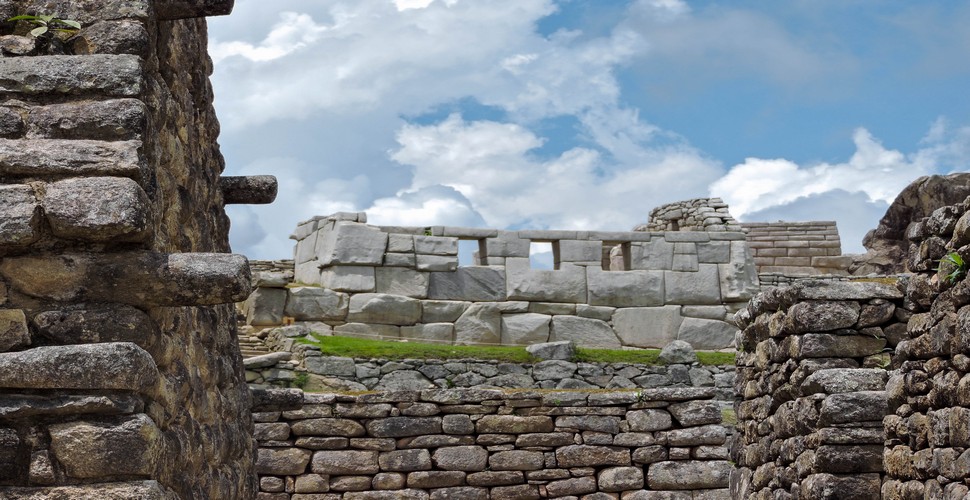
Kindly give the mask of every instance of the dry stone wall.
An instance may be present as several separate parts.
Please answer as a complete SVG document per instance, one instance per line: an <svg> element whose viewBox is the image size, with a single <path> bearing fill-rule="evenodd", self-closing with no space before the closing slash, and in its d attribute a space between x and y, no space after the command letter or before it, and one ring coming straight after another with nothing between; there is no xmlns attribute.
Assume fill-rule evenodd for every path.
<svg viewBox="0 0 970 500"><path fill-rule="evenodd" d="M840 236L834 221L809 221L805 222L748 222L740 224L746 232L748 245L751 250L759 275L806 276L821 275L847 275L852 259L848 256L842 256Z"/></svg>
<svg viewBox="0 0 970 500"><path fill-rule="evenodd" d="M970 197L961 203L936 209L928 216L910 224L906 232L911 250L907 267L915 272L906 290L906 299L915 311L908 323L908 337L898 344L892 373L887 386L889 413L884 422L886 431L885 469L887 478L882 487L882 499L927 498L965 498L970 487L970 285L964 268L942 259L952 251L966 262L970 261Z"/></svg>
<svg viewBox="0 0 970 500"><path fill-rule="evenodd" d="M42 47L23 35L29 27L0 22L0 498L68 498L171 499L251 498L256 490L250 399L238 350L232 303L246 298L251 286L246 258L229 253L224 202L268 201L275 186L271 179L222 179L223 161L215 141L218 131L208 79L212 67L206 52L206 24L202 16L229 13L232 1L66 1L0 0L0 20L21 14L53 14L82 23L80 33L62 46Z"/></svg>
<svg viewBox="0 0 970 500"><path fill-rule="evenodd" d="M741 232L676 232L512 231L434 226L430 228L377 227L365 224L365 215L353 213L317 218L300 225L293 236L296 241L294 283L290 286L283 275L262 273L256 279L260 285L244 307L249 325L280 325L285 318L314 323L313 328L340 335L411 339L443 343L524 345L549 341L571 340L586 348L661 347L676 339L685 340L698 349L722 349L733 344L732 314L757 290L757 278ZM529 261L530 242L551 242L556 256L557 270L531 269ZM469 240L478 245L478 265L459 267L459 240ZM615 246L625 249L618 259L625 271L610 270L604 259Z"/></svg>
<svg viewBox="0 0 970 500"><path fill-rule="evenodd" d="M890 356L885 347L903 349L907 341L906 325L912 314L901 290L905 285L876 282L804 282L791 287L769 289L756 297L737 316L743 330L739 335L736 378L738 437L731 454L738 467L731 477L732 498L740 499L879 499L882 484L884 440L883 418L887 415L886 385Z"/></svg>
<svg viewBox="0 0 970 500"><path fill-rule="evenodd" d="M648 224L637 226L633 231L659 232L670 231L684 231L739 232L743 230L741 225L730 215L727 204L720 198L700 198L681 201L663 205L655 208L651 211Z"/></svg>
<svg viewBox="0 0 970 500"><path fill-rule="evenodd" d="M520 500L546 498L703 499L728 499L728 477L732 466L727 460L728 428L722 425L722 414L711 389L665 388L634 392L512 391L469 389L388 392L354 395L284 393L265 396L277 404L265 404L254 416L259 447L257 470L261 480L257 500L494 499Z"/></svg>

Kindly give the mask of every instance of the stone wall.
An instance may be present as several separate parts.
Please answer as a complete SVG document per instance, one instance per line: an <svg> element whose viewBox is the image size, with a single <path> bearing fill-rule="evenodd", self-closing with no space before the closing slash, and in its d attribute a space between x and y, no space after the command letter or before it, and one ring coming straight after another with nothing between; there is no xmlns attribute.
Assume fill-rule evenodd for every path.
<svg viewBox="0 0 970 500"><path fill-rule="evenodd" d="M966 262L970 262L970 198L959 204L938 208L927 217L911 224L906 232L912 249L907 267L915 272L906 291L906 299L915 312L908 324L908 338L898 344L892 375L887 386L889 398L889 416L885 418L886 440L885 464L887 477L881 494L887 499L924 498L965 498L970 486L970 365L970 282L957 266L942 260L948 252L956 252Z"/></svg>
<svg viewBox="0 0 970 500"><path fill-rule="evenodd" d="M735 330L731 316L757 289L757 278L741 232L672 232L660 233L575 231L512 231L434 226L429 228L376 227L363 223L364 214L337 214L305 222L296 229L295 283L289 286L283 278L259 275L260 286L244 307L249 325L280 325L287 316L296 321L315 322L314 328L341 335L411 339L443 343L524 345L547 341L572 340L584 348L661 347L679 338L699 349L719 349L731 346ZM551 242L556 256L556 270L530 269L530 242ZM479 265L459 267L458 247L461 239L477 244ZM617 245L625 249L619 259L624 271L604 270L604 255Z"/></svg>
<svg viewBox="0 0 970 500"><path fill-rule="evenodd" d="M809 276L821 274L847 275L852 259L847 256L842 256L840 238L835 221L812 221L808 222L748 222L740 224L747 233L747 241L759 274L779 273L790 276Z"/></svg>
<svg viewBox="0 0 970 500"><path fill-rule="evenodd" d="M356 395L302 394L298 391L265 397L277 403L264 405L254 416L259 449L257 465L261 490L256 500L421 499L534 499L600 494L594 498L726 499L730 469L725 445L729 434L711 389L663 388L635 392L509 391L466 389L390 392Z"/></svg>
<svg viewBox="0 0 970 500"><path fill-rule="evenodd" d="M804 282L791 287L770 289L757 296L737 316L743 330L739 335L736 378L738 437L731 455L739 468L732 474L732 498L879 499L882 481L884 440L883 419L887 412L886 382L890 356L885 347L903 349L907 342L906 323L910 319L909 302L903 299L904 282L893 284L874 282Z"/></svg>
<svg viewBox="0 0 970 500"><path fill-rule="evenodd" d="M256 490L250 401L237 345L232 303L246 298L251 288L246 258L229 254L224 200L248 201L238 188L250 180L222 178L223 161L215 141L218 130L207 77L212 68L206 52L206 24L202 16L229 13L232 1L62 1L11 0L0 2L0 20L19 14L56 14L82 23L81 33L62 47L40 48L24 34L30 27L0 22L0 300L0 498L250 498ZM272 189L262 189L262 202Z"/></svg>
<svg viewBox="0 0 970 500"><path fill-rule="evenodd" d="M675 231L685 231L738 232L742 231L741 225L730 215L727 204L720 198L704 198L680 201L663 205L651 210L649 219L647 224L635 227L634 231L656 232Z"/></svg>

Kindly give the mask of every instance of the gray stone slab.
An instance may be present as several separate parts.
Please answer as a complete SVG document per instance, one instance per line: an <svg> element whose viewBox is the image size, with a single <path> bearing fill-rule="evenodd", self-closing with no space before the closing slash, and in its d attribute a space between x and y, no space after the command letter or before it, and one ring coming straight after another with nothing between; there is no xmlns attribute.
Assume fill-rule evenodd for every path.
<svg viewBox="0 0 970 500"><path fill-rule="evenodd" d="M576 307L576 315L582 317L602 320L605 321L610 321L614 312L616 309L615 307L601 306L594 306L583 304L578 304Z"/></svg>
<svg viewBox="0 0 970 500"><path fill-rule="evenodd" d="M306 262L316 259L316 241L319 233L315 233L311 236L300 240L295 244L294 259L296 264L300 264Z"/></svg>
<svg viewBox="0 0 970 500"><path fill-rule="evenodd" d="M760 284L755 263L745 241L731 241L731 261L726 264L718 264L718 270L722 300L726 302L741 301L747 301L760 291Z"/></svg>
<svg viewBox="0 0 970 500"><path fill-rule="evenodd" d="M489 238L486 242L487 252L487 257L529 257L530 243L528 239L519 238L515 231L499 231L498 236L493 238Z"/></svg>
<svg viewBox="0 0 970 500"><path fill-rule="evenodd" d="M346 317L349 301L347 294L324 288L312 287L295 287L287 289L288 294L284 311L284 316L291 317L298 321L342 320Z"/></svg>
<svg viewBox="0 0 970 500"><path fill-rule="evenodd" d="M387 253L384 257L384 267L399 267L416 268L416 256L412 253Z"/></svg>
<svg viewBox="0 0 970 500"><path fill-rule="evenodd" d="M553 316L531 313L505 314L501 316L501 344L506 345L529 345L548 341L550 333L550 321Z"/></svg>
<svg viewBox="0 0 970 500"><path fill-rule="evenodd" d="M731 243L727 241L710 241L712 242L696 243L696 250L699 263L728 263L731 259Z"/></svg>
<svg viewBox="0 0 970 500"><path fill-rule="evenodd" d="M452 256L458 254L458 239L451 237L429 236L418 235L413 237L415 250L416 254Z"/></svg>
<svg viewBox="0 0 970 500"><path fill-rule="evenodd" d="M686 317L707 319L714 320L719 320L723 321L728 313L727 308L719 305L713 306L691 306L682 306L681 311L682 316Z"/></svg>
<svg viewBox="0 0 970 500"><path fill-rule="evenodd" d="M459 265L457 254L453 256L433 255L422 255L420 254L416 256L416 268L421 271L442 272L450 272L458 269Z"/></svg>
<svg viewBox="0 0 970 500"><path fill-rule="evenodd" d="M429 273L421 272L406 268L400 267L383 267L375 269L375 279L376 285L374 290L378 293L384 293L405 296L415 298L424 298L428 296L430 279Z"/></svg>
<svg viewBox="0 0 970 500"><path fill-rule="evenodd" d="M319 261L313 260L307 262L295 264L293 282L309 285L321 285L321 271Z"/></svg>
<svg viewBox="0 0 970 500"><path fill-rule="evenodd" d="M439 300L424 300L422 303L422 323L454 322L460 317L469 306L470 302Z"/></svg>
<svg viewBox="0 0 970 500"><path fill-rule="evenodd" d="M670 243L679 242L705 242L710 241L709 233L698 231L668 231L663 233L665 240Z"/></svg>
<svg viewBox="0 0 970 500"><path fill-rule="evenodd" d="M400 336L402 338L418 340L425 342L441 343L450 344L454 343L454 323L431 323L429 324L419 324L412 326L407 326L401 327Z"/></svg>
<svg viewBox="0 0 970 500"><path fill-rule="evenodd" d="M630 263L632 270L668 270L672 269L674 245L661 238L654 238L647 242L635 242L630 245L631 254Z"/></svg>
<svg viewBox="0 0 970 500"><path fill-rule="evenodd" d="M388 234L374 227L359 223L340 221L335 224L332 230L323 232L317 242L317 256L322 265L340 264L345 265L361 265L378 266L383 263L384 254L387 248Z"/></svg>
<svg viewBox="0 0 970 500"><path fill-rule="evenodd" d="M561 262L602 262L603 242L599 241L559 240L559 254Z"/></svg>
<svg viewBox="0 0 970 500"><path fill-rule="evenodd" d="M463 239L479 239L496 237L499 233L498 229L478 228L462 227L444 226L442 229L442 236L451 237L457 237Z"/></svg>
<svg viewBox="0 0 970 500"><path fill-rule="evenodd" d="M414 244L413 235L407 234L388 234L388 244L387 251L392 252L407 253L414 252Z"/></svg>
<svg viewBox="0 0 970 500"><path fill-rule="evenodd" d="M399 325L412 325L418 323L421 317L421 302L417 299L396 295L373 293L364 293L351 296L347 318L349 322L354 322Z"/></svg>
<svg viewBox="0 0 970 500"><path fill-rule="evenodd" d="M577 304L565 303L535 302L528 302L528 312L549 315L576 315Z"/></svg>
<svg viewBox="0 0 970 500"><path fill-rule="evenodd" d="M709 236L712 241L744 241L747 239L747 235L743 232L729 231L728 232L710 233L709 232Z"/></svg>
<svg viewBox="0 0 970 500"><path fill-rule="evenodd" d="M520 230L515 232L519 238L531 240L546 241L586 239L584 238L579 238L579 232L570 230Z"/></svg>
<svg viewBox="0 0 970 500"><path fill-rule="evenodd" d="M671 270L685 272L694 272L698 271L698 256L695 254L679 254L675 253L673 256Z"/></svg>
<svg viewBox="0 0 970 500"><path fill-rule="evenodd" d="M684 318L678 332L678 339L689 343L697 350L716 350L734 347L735 336L739 329L723 321L697 318Z"/></svg>
<svg viewBox="0 0 970 500"><path fill-rule="evenodd" d="M609 349L619 349L622 345L616 334L606 322L589 318L583 318L572 316L554 316L551 321L550 336L549 341L553 342L564 341L572 341L579 347Z"/></svg>
<svg viewBox="0 0 970 500"><path fill-rule="evenodd" d="M533 270L528 267L528 261L524 259L508 259L506 267L507 297L511 300L520 300L577 303L586 303L587 299L586 286L586 269L578 266L564 265L558 270Z"/></svg>
<svg viewBox="0 0 970 500"><path fill-rule="evenodd" d="M371 292L375 290L376 284L374 267L366 266L333 266L322 269L320 276L319 282L323 287L338 291L353 292Z"/></svg>
<svg viewBox="0 0 970 500"><path fill-rule="evenodd" d="M24 245L34 241L39 237L38 226L41 218L37 199L34 194L33 188L27 185L0 185L0 238L0 245Z"/></svg>
<svg viewBox="0 0 970 500"><path fill-rule="evenodd" d="M472 303L455 323L455 345L498 344L501 340L501 312L497 306L489 304Z"/></svg>
<svg viewBox="0 0 970 500"><path fill-rule="evenodd" d="M700 264L697 272L664 271L665 303L670 304L703 305L721 303L720 290L720 283L718 269L716 264Z"/></svg>
<svg viewBox="0 0 970 500"><path fill-rule="evenodd" d="M652 237L657 237L657 233L641 232L598 231L588 231L588 239L593 240L606 241L616 243L621 242L644 241L650 241Z"/></svg>
<svg viewBox="0 0 970 500"><path fill-rule="evenodd" d="M430 288L428 292L428 298L442 300L485 301L501 301L505 299L506 275L505 269L498 267L475 266L471 267L459 267L453 272L439 272L431 273L430 280Z"/></svg>
<svg viewBox="0 0 970 500"><path fill-rule="evenodd" d="M592 267L587 267L588 301L589 305L598 306L628 307L643 306L659 306L664 304L664 271L648 271L644 270L628 271L605 271Z"/></svg>
<svg viewBox="0 0 970 500"><path fill-rule="evenodd" d="M285 305L287 298L287 290L279 288L257 288L247 299L244 304L244 309L246 312L246 324L257 326L264 326L277 325L281 324Z"/></svg>
<svg viewBox="0 0 970 500"><path fill-rule="evenodd" d="M663 306L661 307L648 307L626 308L617 309L613 316L613 326L618 336L624 345L628 346L648 348L662 348L677 338L680 327L683 320L678 306Z"/></svg>

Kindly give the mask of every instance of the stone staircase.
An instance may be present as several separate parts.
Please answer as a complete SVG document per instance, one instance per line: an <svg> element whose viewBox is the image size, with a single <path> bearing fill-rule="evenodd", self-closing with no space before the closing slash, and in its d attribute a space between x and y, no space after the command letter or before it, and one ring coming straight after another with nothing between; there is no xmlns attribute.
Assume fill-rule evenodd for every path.
<svg viewBox="0 0 970 500"><path fill-rule="evenodd" d="M255 336L251 336L241 332L238 341L242 357L245 359L269 353L271 352L262 339Z"/></svg>

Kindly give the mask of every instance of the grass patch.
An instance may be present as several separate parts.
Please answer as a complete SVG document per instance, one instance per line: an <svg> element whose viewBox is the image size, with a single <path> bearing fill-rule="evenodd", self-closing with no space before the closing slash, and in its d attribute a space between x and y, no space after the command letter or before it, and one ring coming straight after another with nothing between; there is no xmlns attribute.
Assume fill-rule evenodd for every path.
<svg viewBox="0 0 970 500"><path fill-rule="evenodd" d="M519 363L533 363L539 361L522 347L502 346L459 346L413 342L382 341L338 336L327 336L304 340L303 343L319 348L323 355L347 357L398 359L477 359ZM659 350L614 350L578 348L574 361L583 362L659 364ZM721 365L734 364L735 353L715 352L698 352L699 363L706 365Z"/></svg>

